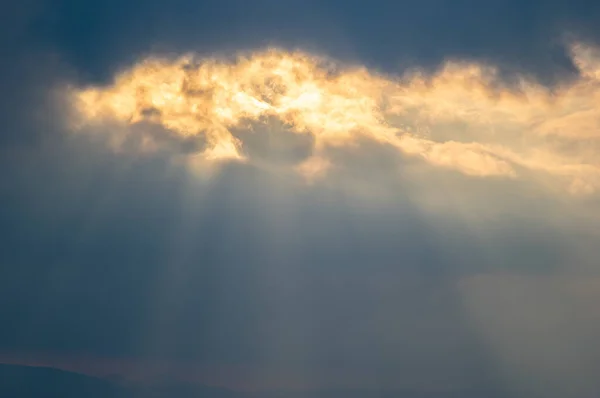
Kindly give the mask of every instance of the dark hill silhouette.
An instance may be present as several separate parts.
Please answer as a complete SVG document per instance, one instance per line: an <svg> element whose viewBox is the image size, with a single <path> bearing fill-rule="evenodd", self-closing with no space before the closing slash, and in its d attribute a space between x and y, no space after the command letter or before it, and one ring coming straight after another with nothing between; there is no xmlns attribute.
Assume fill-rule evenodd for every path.
<svg viewBox="0 0 600 398"><path fill-rule="evenodd" d="M0 398L201 398L245 398L244 394L224 389L181 383L162 383L149 386L137 386L125 385L116 380L102 379L71 372L50 368L0 364Z"/></svg>
<svg viewBox="0 0 600 398"><path fill-rule="evenodd" d="M442 393L433 393L409 391L369 390L330 390L308 391L277 391L253 393L245 393L224 389L192 384L178 383L159 383L149 386L133 386L121 383L117 380L101 379L76 373L50 368L0 364L0 398L482 398L505 398L506 396L497 392L483 391L466 391Z"/></svg>
<svg viewBox="0 0 600 398"><path fill-rule="evenodd" d="M4 365L0 365L0 397L5 398L118 398L126 398L119 387L109 382L104 380L75 373L58 370L53 368Z"/></svg>

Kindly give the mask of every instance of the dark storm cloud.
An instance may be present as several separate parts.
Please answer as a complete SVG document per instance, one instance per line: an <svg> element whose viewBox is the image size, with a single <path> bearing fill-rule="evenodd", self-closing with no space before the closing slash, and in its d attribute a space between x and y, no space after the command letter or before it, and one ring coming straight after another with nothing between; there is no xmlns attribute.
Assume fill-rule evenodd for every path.
<svg viewBox="0 0 600 398"><path fill-rule="evenodd" d="M71 79L96 82L109 80L115 72L150 52L175 53L193 50L205 54L222 54L271 45L302 48L369 65L388 72L395 72L411 66L434 68L447 58L466 58L488 61L504 67L508 79L514 71L530 73L546 82L553 82L574 73L570 58L565 55L564 36L567 32L594 42L599 38L593 26L600 15L600 8L595 1L525 1L509 0L489 2L470 0L451 1L439 0L393 2L381 1L366 3L358 1L294 1L284 2L265 0L250 2L238 0L197 2L182 0L172 2L131 0L126 2L112 0L96 2L30 0L26 2L14 2L3 10L2 45L4 61L0 75L0 86L3 92L2 108L4 124L2 139L25 142L37 136L31 114L23 115L24 109L39 108L46 89L65 75L68 64Z"/></svg>
<svg viewBox="0 0 600 398"><path fill-rule="evenodd" d="M2 95L0 102L0 117L2 121L1 127L0 142L3 146L7 144L12 145L31 144L34 137L40 135L36 130L40 129L39 121L41 109L46 107L45 99L58 71L56 61L43 48L32 30L32 25L41 10L41 3L34 0L8 4L2 10L2 27L0 31L0 45L2 61L0 68L0 91Z"/></svg>
<svg viewBox="0 0 600 398"><path fill-rule="evenodd" d="M595 301L596 293L560 293L575 303L550 316L545 301L519 312L502 300L505 279L476 275L512 272L529 277L590 269L578 264L581 246L592 259L593 219L580 220L581 210L510 182L490 181L480 186L463 177L442 173L426 183L392 176L389 170L406 165L379 147L368 147L369 159L340 151L353 167L333 175L324 183L307 188L294 176L274 174L234 164L207 181L196 181L187 170L158 155L133 157L113 153L85 137L71 137L60 126L61 104L52 100L51 87L66 76L86 81L106 81L115 71L150 51L220 53L266 45L299 46L395 72L405 62L432 67L449 57L487 59L511 70L527 71L549 81L572 70L559 40L566 30L594 40L593 22L600 16L596 2L454 1L361 2L353 1L112 2L61 1L15 6L3 16L1 42L6 52L0 69L2 133L0 188L0 325L0 352L82 353L91 356L173 358L207 364L224 363L287 367L314 377L323 369L347 367L391 383L404 376L398 383L486 384L496 376L528 371L516 365L520 326L504 331L492 314L498 311L511 325L529 325L522 320L542 309L543 324L572 320L568 314ZM594 330L598 323L590 316L560 330L563 341L594 340L580 330ZM527 350L527 366L536 367L548 346L542 345ZM348 182L347 190L327 185L327 181ZM533 285L549 297L556 287ZM497 371L497 356L510 371ZM262 156L261 143L248 148ZM561 352L550 350L555 364ZM594 351L582 366L593 363ZM493 296L481 291L495 288Z"/></svg>
<svg viewBox="0 0 600 398"><path fill-rule="evenodd" d="M77 1L61 0L46 5L31 27L33 39L56 47L89 78L108 78L113 70L152 49L165 51L196 50L203 52L222 52L268 45L298 46L361 61L389 71L397 71L402 61L420 65L435 65L449 57L485 59L503 65L509 70L525 71L550 80L573 70L562 46L562 34L567 33L580 34L591 40L598 39L594 29L600 10L596 2L581 0L524 1L506 0L489 2L473 0L448 1L440 0L390 2L378 1L366 3L359 1L292 1L284 2L265 0L250 2L233 0L196 2L181 0L172 2L144 1L82 3Z"/></svg>

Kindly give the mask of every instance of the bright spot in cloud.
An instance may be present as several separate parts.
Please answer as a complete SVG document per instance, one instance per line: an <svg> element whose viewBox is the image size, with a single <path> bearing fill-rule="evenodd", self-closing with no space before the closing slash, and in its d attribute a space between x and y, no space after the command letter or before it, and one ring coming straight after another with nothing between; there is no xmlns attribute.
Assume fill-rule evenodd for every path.
<svg viewBox="0 0 600 398"><path fill-rule="evenodd" d="M297 171L309 179L326 173L333 161L327 157L327 148L353 146L361 139L369 139L393 147L402 155L418 157L433 166L454 170L468 176L514 178L544 177L539 180L558 182L564 191L574 194L593 194L600 186L600 83L600 58L596 49L575 43L571 49L572 56L581 73L580 78L553 91L522 77L517 87L502 84L494 67L472 63L449 62L433 76L418 72L398 77L385 76L361 67L349 67L306 53L271 50L252 53L230 60L202 59L189 54L177 59L147 58L119 74L111 85L104 87L81 87L73 91L80 127L116 122L122 126L132 126L143 122L161 126L161 133L181 140L190 138L203 140L202 155L206 161L245 160L244 143L233 131L279 119L293 133L309 135L313 138L312 156L296 167ZM144 148L161 147L147 143Z"/></svg>

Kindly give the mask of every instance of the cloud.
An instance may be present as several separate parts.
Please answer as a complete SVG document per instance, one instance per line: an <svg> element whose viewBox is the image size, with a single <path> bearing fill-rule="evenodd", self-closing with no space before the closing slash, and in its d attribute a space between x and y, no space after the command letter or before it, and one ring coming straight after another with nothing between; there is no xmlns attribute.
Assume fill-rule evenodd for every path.
<svg viewBox="0 0 600 398"><path fill-rule="evenodd" d="M597 393L599 386L592 375L595 371L600 355L594 343L600 330L600 318L593 308L600 295L599 287L600 280L596 277L570 274L556 275L521 275L514 273L472 275L461 280L459 284L469 316L496 360L498 370L505 382L517 396L540 396L561 397L566 394L585 396Z"/></svg>
<svg viewBox="0 0 600 398"><path fill-rule="evenodd" d="M440 389L474 385L542 394L567 388L583 394L596 388L597 352L592 348L598 328L593 309L597 301L598 209L597 47L579 39L566 47L552 47L553 27L564 17L583 29L597 20L592 2L564 10L560 2L534 2L375 2L370 8L356 2L170 2L108 1L93 5L61 0L47 19L36 18L18 41L9 40L18 55L3 66L0 83L10 94L0 104L0 113L10 122L2 136L0 215L0 319L11 327L0 330L0 351L62 357L116 358L123 361L164 361L216 370L220 365L245 368L239 378L270 386L291 378L301 385L404 386ZM71 81L67 96L56 99L51 88ZM544 386L528 386L532 374L549 382ZM279 50L251 50L274 44ZM396 61L410 59L414 70ZM563 194L589 195L586 201ZM72 100L68 109L60 109L64 99Z"/></svg>
<svg viewBox="0 0 600 398"><path fill-rule="evenodd" d="M206 140L202 154L208 160L247 160L242 139L234 134L234 129L252 128L257 124L268 124L272 118L280 121L290 132L311 136L313 157L297 167L304 175L325 171L326 148L354 146L360 139L368 139L397 148L400 154L420 157L431 165L452 169L469 176L522 178L533 173L551 177L566 185L565 189L574 194L594 193L600 184L600 167L594 154L600 143L599 109L596 104L600 90L594 48L575 43L572 47L573 60L582 73L579 79L565 84L552 91L524 77L519 78L517 87L510 87L499 81L497 68L480 64L450 61L434 76L416 72L400 77L386 76L372 72L363 67L347 67L307 53L272 50L241 55L233 59L202 59L189 54L178 59L147 58L119 74L111 85L98 87L78 87L72 90L80 127L109 122L129 126L144 122L162 126L165 137L173 134L180 139L199 138ZM147 143L152 137L144 136L143 143Z"/></svg>

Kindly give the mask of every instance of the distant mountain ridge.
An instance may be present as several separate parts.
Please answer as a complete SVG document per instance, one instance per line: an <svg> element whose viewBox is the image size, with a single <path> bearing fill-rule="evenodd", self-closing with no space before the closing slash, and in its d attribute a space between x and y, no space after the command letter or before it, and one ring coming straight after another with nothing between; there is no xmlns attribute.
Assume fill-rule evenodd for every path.
<svg viewBox="0 0 600 398"><path fill-rule="evenodd" d="M36 367L12 365L0 365L0 397L5 398L96 398L126 398L119 387L107 381L100 379L76 373L45 367Z"/></svg>
<svg viewBox="0 0 600 398"><path fill-rule="evenodd" d="M437 393L406 391L374 390L351 390L285 391L279 391L248 393L200 385L180 383L162 384L151 386L138 386L124 385L117 382L52 368L0 364L0 398L482 398L507 398L502 394L478 391L447 393Z"/></svg>
<svg viewBox="0 0 600 398"><path fill-rule="evenodd" d="M249 398L242 393L220 388L181 383L163 384L151 386L137 386L127 385L114 380L104 379L67 371L52 368L16 365L0 364L0 398Z"/></svg>

